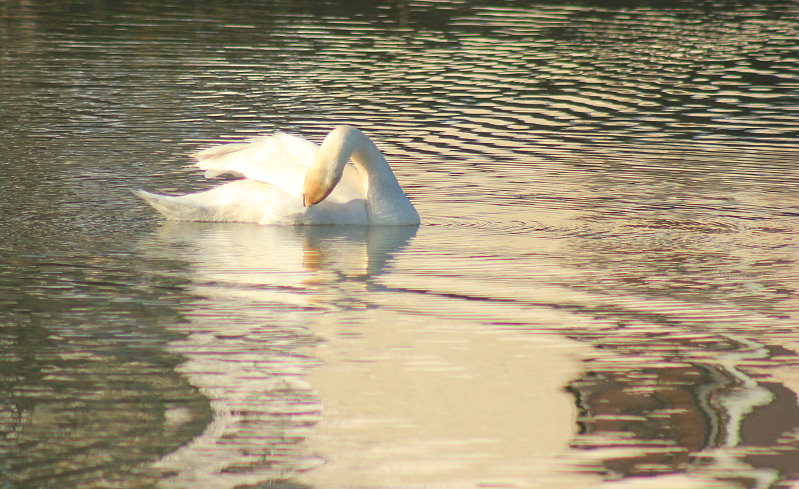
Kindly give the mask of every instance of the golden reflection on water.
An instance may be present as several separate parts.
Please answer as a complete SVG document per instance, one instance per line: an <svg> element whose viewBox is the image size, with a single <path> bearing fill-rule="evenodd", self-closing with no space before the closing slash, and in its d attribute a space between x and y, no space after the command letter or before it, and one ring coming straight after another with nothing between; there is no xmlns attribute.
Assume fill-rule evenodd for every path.
<svg viewBox="0 0 799 489"><path fill-rule="evenodd" d="M169 348L188 360L178 369L210 399L215 418L202 435L157 463L155 469L176 473L163 481L163 487L221 487L287 477L319 487L344 488L360 484L389 487L477 487L484 483L518 487L576 487L591 484L589 474L604 471L625 476L630 483L659 474L658 487L714 487L713 481L727 477L773 479L774 473L748 464L748 458L776 453L746 449L761 422L753 413L767 406L779 406L794 394L759 382L746 367L771 355L766 346L712 325L731 320L740 327L768 325L771 319L729 304L700 304L689 298L647 298L647 290L599 301L590 288L565 286L594 276L557 259L564 244L528 233L505 234L500 242L494 230L431 226L416 228L286 229L243 225L166 223L142 247L186 259L196 304L185 314L190 323L175 329L189 334ZM799 416L795 408L781 408L782 416Z"/></svg>
<svg viewBox="0 0 799 489"><path fill-rule="evenodd" d="M221 487L307 472L299 480L323 487L349 487L362 484L410 487L475 487L488 482L524 487L532 480L540 480L543 487L570 487L581 477L565 472L568 461L562 458L574 435L576 412L571 397L562 387L579 373L580 344L550 335L467 320L408 314L383 301L396 294L411 307L425 306L405 293L384 289L381 277L389 272L392 260L418 231L414 228L316 228L299 230L261 227L166 223L142 248L174 250L191 263L191 282L199 299L193 311L186 311L188 337L172 343L171 350L187 357L180 371L210 399L215 418L202 435L157 463L155 468L177 473L163 481L163 487ZM280 330L285 336L293 323L295 338L276 352L270 345L276 331L263 322L264 307L280 309ZM231 466L247 469L230 473Z"/></svg>
<svg viewBox="0 0 799 489"><path fill-rule="evenodd" d="M498 485L505 487L573 487L591 482L591 478L567 473L564 455L574 434L576 414L571 397L562 387L578 373L581 345L546 335L534 335L462 321L431 321L429 317L406 315L378 307L342 328L340 318L326 321L322 316L312 329L327 340L315 350L323 365L311 372L309 381L322 400L322 416L309 440L310 447L328 463L301 477L317 487L340 488L367 486L392 487L446 487L459 488Z"/></svg>

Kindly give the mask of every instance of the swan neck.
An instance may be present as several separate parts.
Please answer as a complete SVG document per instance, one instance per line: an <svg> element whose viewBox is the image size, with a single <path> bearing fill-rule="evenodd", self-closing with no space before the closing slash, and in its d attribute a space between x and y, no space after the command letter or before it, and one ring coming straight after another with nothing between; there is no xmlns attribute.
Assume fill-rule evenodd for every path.
<svg viewBox="0 0 799 489"><path fill-rule="evenodd" d="M333 130L322 144L322 152L326 151L325 147L329 140L338 151L335 171L340 175L349 160L353 162L361 174L371 223L388 224L418 224L418 214L402 190L385 157L372 140L356 128L349 126L342 126Z"/></svg>
<svg viewBox="0 0 799 489"><path fill-rule="evenodd" d="M350 156L350 159L369 176L370 181L376 178L388 178L396 180L384 156L372 141L364 135L358 142Z"/></svg>

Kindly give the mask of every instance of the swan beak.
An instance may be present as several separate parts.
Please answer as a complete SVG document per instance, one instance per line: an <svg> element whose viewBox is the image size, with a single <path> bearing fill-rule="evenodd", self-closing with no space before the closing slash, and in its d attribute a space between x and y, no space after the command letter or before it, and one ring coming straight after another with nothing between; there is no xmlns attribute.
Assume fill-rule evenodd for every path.
<svg viewBox="0 0 799 489"><path fill-rule="evenodd" d="M323 201L331 192L332 188L327 190L321 188L317 189L314 189L310 192L305 192L303 195L303 205L307 208L317 204Z"/></svg>
<svg viewBox="0 0 799 489"><path fill-rule="evenodd" d="M310 207L323 201L333 190L338 181L330 178L325 175L314 172L308 175L305 180L303 196L303 205L306 207Z"/></svg>

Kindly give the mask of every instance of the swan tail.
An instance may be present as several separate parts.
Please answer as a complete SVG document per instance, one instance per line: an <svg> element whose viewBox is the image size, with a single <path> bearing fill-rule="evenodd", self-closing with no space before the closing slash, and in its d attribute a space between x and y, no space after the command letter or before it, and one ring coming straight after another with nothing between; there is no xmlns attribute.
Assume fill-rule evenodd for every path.
<svg viewBox="0 0 799 489"><path fill-rule="evenodd" d="M171 196L156 194L139 189L132 192L144 200L165 217L171 220L194 221L200 221L209 220L210 217L208 209L196 203L188 196Z"/></svg>

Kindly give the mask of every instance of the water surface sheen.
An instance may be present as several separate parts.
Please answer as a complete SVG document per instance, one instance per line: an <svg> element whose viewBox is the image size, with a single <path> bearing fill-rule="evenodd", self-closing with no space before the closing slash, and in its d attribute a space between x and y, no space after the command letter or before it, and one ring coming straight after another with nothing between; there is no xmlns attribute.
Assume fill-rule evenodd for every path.
<svg viewBox="0 0 799 489"><path fill-rule="evenodd" d="M16 488L409 488L413 487L618 488L790 488L799 485L799 323L799 125L799 8L790 1L567 2L483 1L56 2L11 0L0 4L0 401L0 486ZM188 153L212 144L285 130L319 141L331 125L355 124L377 141L424 220L419 229L359 228L285 229L236 224L165 223L129 192L133 188L178 193L210 185L188 166Z"/></svg>

